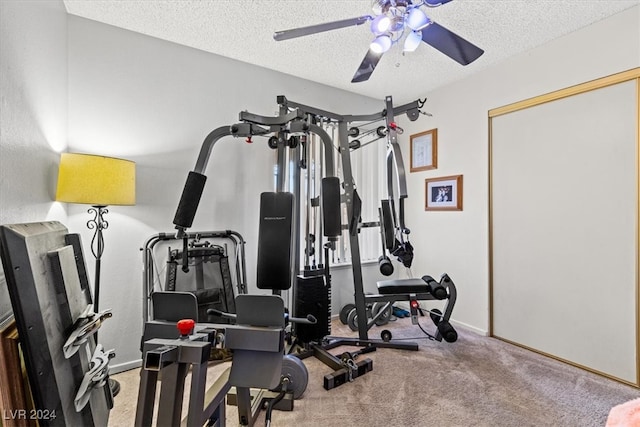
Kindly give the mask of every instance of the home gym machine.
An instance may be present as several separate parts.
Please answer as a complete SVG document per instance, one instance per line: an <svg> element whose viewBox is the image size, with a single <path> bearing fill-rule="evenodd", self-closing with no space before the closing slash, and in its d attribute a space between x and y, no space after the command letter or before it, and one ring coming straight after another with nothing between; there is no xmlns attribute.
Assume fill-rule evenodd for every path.
<svg viewBox="0 0 640 427"><path fill-rule="evenodd" d="M201 149L195 169L189 174L174 221L180 236L192 223L207 178L203 173L214 145L224 136L243 137L249 141L256 136L269 136L267 141L270 148L277 150L276 194L285 194L286 182L294 183L291 193L295 202L292 224L292 252L283 255L277 251L265 251L264 255L273 261L261 262L262 252L258 252L258 287L274 289L275 293L293 287L294 315L302 318L309 314L322 320L312 327L318 340L328 335L330 318L330 278L328 264L314 269L305 269L304 274L291 275L289 271L300 272L301 243L299 238L300 222L300 180L299 171L308 149L307 137L311 134L317 135L322 143L323 165L320 196L317 202L322 214L322 234L328 241L325 251L334 248L335 242L342 232L340 180L335 176L333 142L326 131L314 121L314 115L295 108L291 108L284 96L279 96L280 115L276 117L265 117L246 112L240 112L241 123L216 129L208 135ZM372 361L367 359L356 362L331 355L328 350L342 344L336 341L332 345L322 346L314 345L313 351L298 354L301 358L313 355L332 368L334 372L325 377L325 387L329 389L344 383L372 370ZM261 266L267 267L277 259L285 259L290 261L288 269L287 281L274 281L271 274L261 270ZM310 306L303 304L309 293L314 294L316 290L323 294L320 312L305 312ZM272 221L265 229L272 228L276 230L278 222ZM309 324L296 326L294 335ZM291 175L285 179L287 169ZM296 167L287 167L292 162ZM312 339L307 334L306 341Z"/></svg>
<svg viewBox="0 0 640 427"><path fill-rule="evenodd" d="M391 316L393 304L398 301L408 301L412 323L418 326L429 338L439 341L455 342L458 334L449 322L457 297L457 291L454 283L446 273L437 281L427 274L420 279L414 278L377 281L378 295L364 295L365 307L371 307L371 319L362 323L357 303L348 312L341 312L342 320L354 331L361 331L364 323L368 331L373 325L382 326L388 322ZM397 141L397 134L403 130L395 124L390 98L387 98L387 108L383 113L387 128L377 130L379 136L386 133L388 140L388 147L386 161L386 178L388 199L382 200L379 210L379 223L369 223L380 226L382 255L378 260L381 274L388 276L393 274L394 268L389 255L395 257L407 270L411 267L413 260L413 247L409 239L410 231L406 226L404 204L407 194L406 176L400 147ZM423 314L425 310L420 308L419 301L427 300L446 300L443 312L438 309L429 310L430 317L436 327L435 335L430 334L419 325L418 314ZM380 337L385 341L390 341L392 337L390 330L383 330ZM348 133L358 136L357 128L351 128Z"/></svg>
<svg viewBox="0 0 640 427"><path fill-rule="evenodd" d="M405 171L397 135L402 129L395 123L395 116L405 113L409 120L415 121L419 116L423 102L417 101L397 107L393 107L392 96L385 97L385 110L369 115L340 115L279 98L280 105L337 125L344 191L341 200L345 203L347 212L347 223L343 225L348 231L354 286L355 303L349 314L349 322L353 329L358 331L358 338L324 337L322 348L328 349L343 345L349 345L367 348L371 346L413 350L419 350L416 343L391 340L391 334L386 330L381 340L369 339L368 331L373 325L383 322L394 301L409 301L413 321L417 323L418 300L447 300L443 314L436 309L430 311L431 318L437 326L436 340L456 341L457 335L448 321L456 301L456 287L446 273L438 283L428 275L420 279L403 279L377 282L379 295L365 295L363 284L359 242L359 231L361 227L380 226L384 253L379 261L382 275L390 275L389 267L393 267L386 253L387 250L406 266L412 264L413 250L408 238L409 230L404 223L404 200L407 196ZM349 123L384 121L385 125L374 130L379 138L386 137L388 149L386 162L388 199L382 202L379 222L362 223L361 218L361 202L352 173L351 152L363 146L358 140L349 141L349 136L357 137L359 133L356 128L349 128ZM369 305L377 305L372 319L368 320ZM394 181L398 187L398 202L395 201ZM344 378L338 378L334 386L339 385Z"/></svg>
<svg viewBox="0 0 640 427"><path fill-rule="evenodd" d="M164 421L179 422L181 405L174 402L181 401L186 373L190 366L196 375L192 384L187 425L201 425L207 420L212 424L224 425L224 397L233 385L237 393L228 399L237 403L240 425L253 425L263 403L268 400L270 409L279 401L285 403L285 409L292 409L293 398L300 397L306 387L306 369L300 359L284 354L284 331L288 323L314 324L317 320L312 316L294 318L285 312L281 291L289 289L293 282L292 260L299 249L299 240L295 239L296 219L294 215L294 195L288 191L261 194L257 268L257 288L272 290L272 295L237 295L235 302L237 314L231 314L208 308L207 314L213 313L236 319L236 324L226 325L204 324L194 325L189 322L178 338L165 337L148 339L144 342L145 369L142 376L136 425L149 425L152 419L158 370L166 368L160 398ZM241 123L216 129L207 136L198 157L194 171L190 172L173 221L178 231L176 237L182 239L185 252L188 245L189 234L186 230L192 225L206 180L204 173L214 144L224 136L244 137L250 141L253 136L276 134L268 139L269 146L278 150L279 167L284 168L285 159L284 150L288 148L299 151L300 137L294 134L313 132L319 135L325 144L325 156L332 159L333 155L331 141L322 129L311 123L303 122L301 113L282 114L276 117L262 117L244 111L240 115ZM154 321L145 324L145 330L153 328L154 334L164 335L168 325L184 324L174 310L160 320L157 300L170 297L174 304L163 304L183 307L187 317L198 317L194 294L175 292L171 293L153 292L152 299ZM205 367L204 356L212 346L222 344L234 351L231 369L206 396L214 396L207 405L203 406ZM275 392L275 397L251 396L252 387ZM324 182L323 186L334 188L334 194L338 194L336 178ZM285 188L281 176L278 181L278 190ZM327 166L328 174L333 175L333 167ZM325 228L327 234L332 232L329 223ZM195 328L196 333L191 335L186 330ZM187 302L177 303L177 298L181 298ZM339 233L339 227L334 226L334 233ZM188 263L185 256L182 267ZM193 344L196 340L204 344Z"/></svg>
<svg viewBox="0 0 640 427"><path fill-rule="evenodd" d="M284 301L277 295L248 295L241 292L234 301L236 314L210 308L206 312L234 319L234 324L197 323L193 320L202 316L197 292L159 291L151 292L150 315L152 319L145 322L145 337L143 347L143 362L135 426L150 426L153 420L156 392L160 373L162 377L157 417L159 425L181 425L184 390L187 373L192 373L187 415L182 421L188 426L225 425L226 402L237 405L240 425L254 425L261 408L268 404L266 420L270 420L272 409L293 410L293 400L301 397L307 385L308 375L306 368L298 358L284 354L284 331L289 322L314 323L315 318L296 319L285 314ZM259 283L287 283L290 272L288 257L271 258L274 251L281 255L290 251L291 215L293 198L287 193L264 193L261 198L259 244L259 270L268 275L258 278ZM209 390L205 390L209 357L213 350L223 345L234 352L231 367L224 371ZM150 248L161 239L171 240L171 236L153 236L145 247ZM221 232L203 235L240 239L239 235ZM273 227L265 228L264 222L277 221L277 233L273 233ZM181 268L175 274L184 274ZM197 271L200 266L190 267ZM146 253L145 261L150 262Z"/></svg>

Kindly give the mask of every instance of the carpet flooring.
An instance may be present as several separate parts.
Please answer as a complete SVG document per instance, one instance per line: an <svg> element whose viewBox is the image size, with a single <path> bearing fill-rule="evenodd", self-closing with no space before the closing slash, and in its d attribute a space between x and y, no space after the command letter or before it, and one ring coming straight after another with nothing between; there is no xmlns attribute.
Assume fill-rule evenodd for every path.
<svg viewBox="0 0 640 427"><path fill-rule="evenodd" d="M362 355L358 360L368 358L373 361L373 370L349 383L328 391L323 388L323 376L333 371L314 357L303 360L309 372L308 387L291 412L274 411L271 426L341 426L440 426L504 426L531 427L552 426L573 427L604 426L611 407L639 397L640 390L495 339L458 329L459 339L454 343L431 341L406 317L383 326L392 332L394 339L418 338L419 351L384 349ZM133 426L135 415L140 371L136 369L112 376L121 383L122 390L115 399L115 406L110 415L109 427ZM332 336L357 337L355 333L335 319L332 325ZM208 376L211 383L228 366L229 362L210 366ZM238 425L237 412L233 406L227 406L227 426ZM422 318L421 324L433 334L434 328L430 320ZM373 327L369 332L370 338L378 338L382 327ZM335 354L358 349L352 347L340 347L331 351ZM264 414L256 424L264 426Z"/></svg>

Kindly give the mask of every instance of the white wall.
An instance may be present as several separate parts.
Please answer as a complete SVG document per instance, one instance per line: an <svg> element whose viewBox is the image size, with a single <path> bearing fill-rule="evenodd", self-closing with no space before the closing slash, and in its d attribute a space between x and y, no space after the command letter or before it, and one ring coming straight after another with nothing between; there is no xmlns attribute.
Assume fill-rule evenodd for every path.
<svg viewBox="0 0 640 427"><path fill-rule="evenodd" d="M101 308L112 307L114 316L101 330L101 342L118 350L113 366L140 359L139 342L141 333L142 269L140 248L148 237L160 231L173 231L172 221L188 171L193 169L201 145L206 135L215 128L236 123L241 110L268 116L277 115L276 95L285 95L289 99L326 110L347 114L367 114L383 110L385 102L356 95L254 66L81 18L69 16L69 151L96 153L130 159L137 162L137 205L129 207L112 206L106 219L111 223L105 234L105 251L102 265ZM234 229L246 238L248 281L254 291L259 192L273 190L274 152L266 147L266 138L254 138L254 144L246 144L243 139L225 138L215 146L206 173L209 178L192 230ZM90 234L85 225L88 218L85 207L69 205L69 228L82 234L87 253ZM93 274L93 261L88 259L89 273Z"/></svg>
<svg viewBox="0 0 640 427"><path fill-rule="evenodd" d="M0 224L52 220L66 221L66 214L63 205L53 202L59 153L66 148L67 116L67 15L62 2L16 1L0 1L0 91L1 95L0 116ZM0 265L0 320L10 307L3 273Z"/></svg>
<svg viewBox="0 0 640 427"><path fill-rule="evenodd" d="M458 301L452 317L483 332L489 331L488 255L488 110L531 97L640 66L640 7L635 7L520 55L471 77L427 94L428 100L424 109L434 114L430 119L412 123L401 119L405 132L402 140L405 165L409 160L409 135L433 128L438 128L438 170L409 174L408 184L409 200L407 211L407 224L412 230L412 242L416 248L415 269L421 264L425 273L434 276L448 272L458 287ZM464 210L460 212L424 212L424 178L464 174Z"/></svg>

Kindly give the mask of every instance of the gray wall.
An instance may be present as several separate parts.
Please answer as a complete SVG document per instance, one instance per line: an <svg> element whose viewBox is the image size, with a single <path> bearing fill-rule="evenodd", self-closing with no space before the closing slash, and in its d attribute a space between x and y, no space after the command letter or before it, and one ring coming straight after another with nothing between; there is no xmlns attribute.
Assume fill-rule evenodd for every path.
<svg viewBox="0 0 640 427"><path fill-rule="evenodd" d="M0 91L1 95L0 116L0 224L39 221L50 219L66 221L66 214L63 206L52 201L55 190L55 181L60 152L66 148L67 122L67 13L61 1L24 1L2 0L0 4ZM0 321L10 309L9 299L0 265Z"/></svg>
<svg viewBox="0 0 640 427"><path fill-rule="evenodd" d="M244 110L273 117L277 112L276 95L285 95L291 100L344 114L361 114L382 111L384 101L367 98L254 66L81 18L69 16L69 151L98 153L137 161L137 205L129 207L111 207L107 218L110 225L105 235L106 247L102 267L101 308L112 307L114 316L101 330L101 339L107 348L116 347L118 355L112 365L126 364L140 358L138 348L141 331L142 271L140 248L148 237L158 232L173 230L172 220L188 171L192 169L205 136L213 129L237 122L239 112ZM247 265L250 290L254 291L259 192L273 190L274 152L267 148L265 138L256 138L252 145L241 139L225 138L216 145L207 169L208 181L192 230L232 229L241 233L247 241ZM69 228L82 234L85 245L91 240L85 224L88 218L84 207L69 205ZM341 279L349 295L353 293L350 282Z"/></svg>

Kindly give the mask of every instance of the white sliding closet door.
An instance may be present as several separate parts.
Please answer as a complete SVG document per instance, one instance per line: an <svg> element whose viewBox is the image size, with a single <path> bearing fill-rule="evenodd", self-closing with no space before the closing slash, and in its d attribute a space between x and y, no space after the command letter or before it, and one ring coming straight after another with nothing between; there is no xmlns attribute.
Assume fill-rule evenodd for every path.
<svg viewBox="0 0 640 427"><path fill-rule="evenodd" d="M638 190L636 141L638 137L638 92L637 78L491 117L491 149L492 335L623 381L637 384L637 240Z"/></svg>

